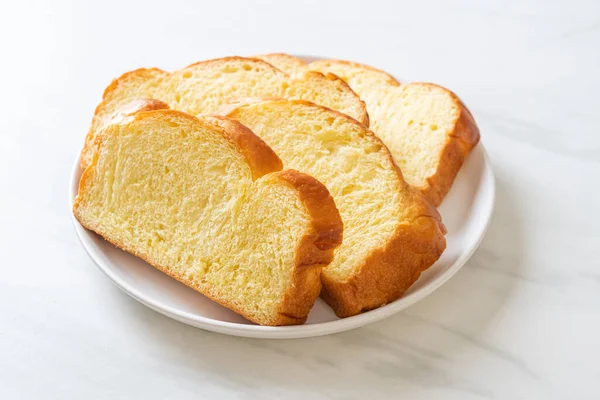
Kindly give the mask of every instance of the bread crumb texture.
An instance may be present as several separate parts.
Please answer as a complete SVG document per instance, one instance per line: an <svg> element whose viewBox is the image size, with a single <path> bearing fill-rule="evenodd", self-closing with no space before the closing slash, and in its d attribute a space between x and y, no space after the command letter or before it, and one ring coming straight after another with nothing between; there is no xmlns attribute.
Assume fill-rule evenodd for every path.
<svg viewBox="0 0 600 400"><path fill-rule="evenodd" d="M347 316L382 305L399 297L418 276L437 259L445 247L444 230L438 212L406 184L384 144L363 125L340 113L307 102L279 100L257 103L241 106L227 115L246 125L264 140L281 158L286 168L294 168L312 175L327 186L339 209L344 225L344 242L336 251L334 260L323 272L326 298L340 316ZM401 231L403 236L400 243L397 238Z"/></svg>
<svg viewBox="0 0 600 400"><path fill-rule="evenodd" d="M147 98L160 100L166 103L172 108L195 116L214 113L223 104L233 99L240 98L265 96L308 100L342 112L364 122L368 121L365 105L353 91L341 79L328 77L316 72L310 72L298 78L293 78L262 60L237 57L230 57L196 63L185 68L171 73L156 69L140 69L126 73L114 81L105 91L102 102L97 107L81 158L81 164L84 169L91 161L93 140L98 131L109 122L115 112L124 105L137 98Z"/></svg>
<svg viewBox="0 0 600 400"><path fill-rule="evenodd" d="M316 240L315 221L297 189L281 178L282 172L271 172L254 180L251 165L236 145L215 124L174 111L161 110L141 113L121 123L108 125L95 139L95 155L83 175L74 207L74 213L82 225L98 233L116 245L144 259L157 268L257 323L272 325L299 323L304 321L320 289L319 274L322 264L328 262L341 237L314 251L320 253L322 257L313 257L313 266L295 251L307 238ZM154 78L143 82L147 94L161 85L166 77L162 72L152 72ZM332 210L330 229L337 227L341 236L341 221ZM291 307L288 293L296 290L295 303ZM332 201L325 198L321 200L325 207L335 208ZM312 184L324 189L317 181L310 177ZM182 72L177 79L188 79ZM168 101L175 101L175 94Z"/></svg>
<svg viewBox="0 0 600 400"><path fill-rule="evenodd" d="M408 183L419 190L435 205L439 205L449 190L457 173L471 149L478 143L480 135L472 115L454 93L438 85L427 83L414 83L400 84L389 74L365 65L345 61L321 60L308 64L307 69L335 74L347 82L366 104L373 130L386 144Z"/></svg>

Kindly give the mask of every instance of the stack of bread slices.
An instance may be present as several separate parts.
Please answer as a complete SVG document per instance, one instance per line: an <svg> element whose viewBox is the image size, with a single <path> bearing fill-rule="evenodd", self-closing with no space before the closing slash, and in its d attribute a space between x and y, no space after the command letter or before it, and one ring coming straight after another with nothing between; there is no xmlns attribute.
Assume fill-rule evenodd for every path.
<svg viewBox="0 0 600 400"><path fill-rule="evenodd" d="M302 324L320 294L339 317L349 317L397 300L444 252L446 230L436 209L448 191L466 156L479 140L479 132L470 112L455 94L439 86L425 83L400 83L383 71L352 62L325 60L308 63L287 54L271 54L251 58L231 57L200 62L171 73L155 69L140 69L126 73L109 84L95 113L79 160L83 171L73 211L82 225L176 279L256 323L266 325Z"/></svg>

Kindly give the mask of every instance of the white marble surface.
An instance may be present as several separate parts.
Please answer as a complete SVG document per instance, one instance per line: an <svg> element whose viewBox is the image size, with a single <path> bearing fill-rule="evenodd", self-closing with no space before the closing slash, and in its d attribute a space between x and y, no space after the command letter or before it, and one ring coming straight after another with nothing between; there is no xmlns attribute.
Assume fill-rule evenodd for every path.
<svg viewBox="0 0 600 400"><path fill-rule="evenodd" d="M599 399L600 391L600 139L598 120L600 113L600 5L597 1L381 2L372 0L321 4L317 2L204 3L148 2L133 7L116 2L53 3L3 2L0 8L0 110L0 249L0 399L252 398L321 399L375 398L436 399ZM438 82L455 90L469 104L477 119L497 177L497 208L486 238L469 263L439 291L399 315L365 328L327 337L293 341L273 341L233 338L191 328L155 313L123 294L93 265L79 245L70 222L67 192L69 171L103 88L119 73L140 66L176 68L204 58L233 54L250 54L276 50L357 59L391 71L404 78Z"/></svg>

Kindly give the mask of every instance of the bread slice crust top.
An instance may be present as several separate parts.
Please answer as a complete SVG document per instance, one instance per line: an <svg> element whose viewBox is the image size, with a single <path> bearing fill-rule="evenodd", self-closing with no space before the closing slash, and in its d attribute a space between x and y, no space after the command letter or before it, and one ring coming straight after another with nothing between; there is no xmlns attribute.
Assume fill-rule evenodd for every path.
<svg viewBox="0 0 600 400"><path fill-rule="evenodd" d="M114 112L132 100L139 98L149 98L161 100L174 109L196 116L214 113L218 107L232 99L257 96L271 96L295 99L306 99L333 108L348 114L368 125L368 117L365 105L346 83L333 74L324 74L313 71L306 71L296 77L292 77L264 61L258 59L237 57L225 57L196 63L177 71L171 73L155 68L143 68L128 72L113 81L105 90L102 101L96 108L81 156L81 165L84 169L91 160L94 137L110 119Z"/></svg>
<svg viewBox="0 0 600 400"><path fill-rule="evenodd" d="M328 187L340 211L344 225L344 243L336 250L334 260L322 273L323 291L322 296L341 318L376 308L397 299L414 283L421 273L437 260L445 248L445 228L436 209L406 183L384 144L361 123L341 113L304 101L271 100L263 101L252 99L246 104L237 101L237 108L226 107L228 117L240 121L263 139L282 159L285 167L297 169L314 176Z"/></svg>
<svg viewBox="0 0 600 400"><path fill-rule="evenodd" d="M79 191L72 210L82 226L96 232L115 245L143 259L158 269L254 322L265 325L286 325L303 323L321 289L320 270L332 260L334 248L341 244L343 227L337 208L327 189L313 177L294 170L281 171L281 163L271 149L248 129L236 122L195 117L173 110L154 108L149 111L119 113L122 117L106 125L94 140L94 151L91 162L82 175ZM149 109L137 105L134 109Z"/></svg>
<svg viewBox="0 0 600 400"><path fill-rule="evenodd" d="M341 78L366 102L372 129L389 148L395 161L400 167L407 182L424 194L437 207L449 191L458 172L473 147L479 142L480 132L471 113L463 102L452 92L438 85L418 82L402 84L388 73L370 66L354 62L338 60L319 60L307 64L296 57L285 54L266 54L258 57L291 74L296 74L309 70L335 74Z"/></svg>
<svg viewBox="0 0 600 400"><path fill-rule="evenodd" d="M284 72L291 76L295 76L304 73L307 69L307 64L302 60L300 58L283 53L271 53L269 54L264 54L253 56L255 58L260 59L269 63Z"/></svg>
<svg viewBox="0 0 600 400"><path fill-rule="evenodd" d="M452 92L436 84L420 82L401 84L389 74L366 65L346 61L332 60L320 60L308 64L307 69L316 71L333 73L339 76L351 86L367 104L367 108L371 118L372 128L390 149L395 161L401 168L407 181L427 197L437 207L449 191L460 168L473 147L479 142L480 132L471 113L460 99Z"/></svg>

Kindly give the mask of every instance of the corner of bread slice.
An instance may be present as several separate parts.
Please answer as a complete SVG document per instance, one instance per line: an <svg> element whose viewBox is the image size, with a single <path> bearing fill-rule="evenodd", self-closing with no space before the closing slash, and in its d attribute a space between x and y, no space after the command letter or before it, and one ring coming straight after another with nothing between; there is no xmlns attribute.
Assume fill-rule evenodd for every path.
<svg viewBox="0 0 600 400"><path fill-rule="evenodd" d="M399 86L400 82L391 75L384 71L371 66L351 61L341 60L330 60L324 59L313 61L307 65L307 69L314 71L329 72L337 75L345 81L348 82L348 80L359 75L363 76L362 80L370 80L372 83L377 82L391 85L392 86Z"/></svg>
<svg viewBox="0 0 600 400"><path fill-rule="evenodd" d="M267 62L271 64L282 71L290 75L290 76L294 76L304 71L307 65L304 61L297 57L288 54L282 53L271 53L269 54L265 54L253 56L253 58L257 58Z"/></svg>
<svg viewBox="0 0 600 400"><path fill-rule="evenodd" d="M370 121L365 102L359 96L343 79L333 73L305 70L295 76L295 82L327 81L332 85L331 91L318 94L313 97L316 104L328 104L319 100L319 96L325 96L345 104L333 108L350 116L358 121L368 128Z"/></svg>
<svg viewBox="0 0 600 400"><path fill-rule="evenodd" d="M353 272L348 278L342 281L330 278L329 274L322 274L322 282L323 286L322 297L333 309L338 317L348 317L383 306L400 298L417 281L421 274L437 261L446 248L446 228L438 211L425 196L406 182L399 167L394 162L389 150L377 136L373 135L373 140L380 142L388 160L394 171L398 181L402 212L405 218L397 224L393 233L384 246L374 249Z"/></svg>
<svg viewBox="0 0 600 400"><path fill-rule="evenodd" d="M320 81L324 80L335 86L329 93L321 93L320 96L328 96L330 100L336 98L347 103L344 107L333 107L339 110L346 110L348 114L366 126L369 126L369 117L365 103L360 98L346 82L335 74L326 72L310 71L307 64L301 59L291 55L282 53L273 53L255 56L253 56L257 59L263 60L292 77L296 82L296 86L303 86L297 84L300 82ZM323 102L317 101L318 97L310 96L315 98L315 102L319 104L329 104L332 102Z"/></svg>
<svg viewBox="0 0 600 400"><path fill-rule="evenodd" d="M115 112L110 120L110 124L121 123L128 119L126 118L132 117L136 114L142 112L146 112L165 109L170 109L169 105L162 101L153 99L140 98L142 99L135 99L126 104L121 107Z"/></svg>
<svg viewBox="0 0 600 400"><path fill-rule="evenodd" d="M348 317L386 305L398 299L417 281L421 274L435 263L446 248L446 229L437 210L417 191L404 182L404 202L410 218L397 225L392 236L383 247L373 250L369 256L365 258L361 266L357 267L354 273L344 281L332 279L326 274L322 274L322 282L323 286L322 297L334 310L338 317Z"/></svg>
<svg viewBox="0 0 600 400"><path fill-rule="evenodd" d="M90 127L86 136L83 149L80 158L80 165L83 170L89 163L92 156L92 152L91 148L96 134L107 122L106 117L103 113L106 107L121 90L128 87L134 87L159 75L168 75L168 72L155 68L141 68L127 72L112 81L104 90L101 102L96 106Z"/></svg>
<svg viewBox="0 0 600 400"><path fill-rule="evenodd" d="M250 174L240 176L241 184L270 193L272 200L281 199L287 203L292 214L303 216L293 232L299 232L285 248L290 268L285 270L288 277L276 302L268 304L269 310L265 313L255 313L252 308L246 308L229 292L223 292L194 275L205 267L185 270L189 265L153 246L170 245L168 241L160 240L154 244L144 241L136 242L140 232L132 233L123 229L113 215L110 222L103 221L101 188L91 183L107 185L108 190L115 190L110 177L100 176L95 171L101 166L109 171L116 165L121 165L122 171L132 171L131 166L146 162L148 168L158 168L152 173L156 178L169 172L139 154L159 155L162 148L176 146L183 152L206 149L197 139L192 140L199 132L221 136L222 140L209 143L223 143L213 155L218 158L225 150L239 153L232 160L254 159L258 162L265 150L254 151L252 141L258 139L246 128L224 119L197 118L178 111L161 109L153 111L137 113L120 123L110 124L98 134L94 142L101 147L84 173L80 185L80 191L74 205L74 213L83 226L98 233L110 242L143 259L165 273L251 320L262 325L285 325L303 323L321 289L320 273L323 266L332 260L334 248L340 245L342 236L342 222L334 202L326 188L314 178L295 171L270 171L255 181L250 179ZM255 206L267 210L273 210L274 219L267 213L268 226L285 229L285 223L295 224L294 220L290 220L263 198L255 201ZM121 154L105 150L121 146L121 142L111 141L121 134L123 143L141 150L134 160L128 159L129 151ZM114 212L121 213L119 218L132 219L127 225L142 223L141 230L147 233L153 231L148 222L141 222L129 213L123 213L121 207L115 207ZM152 140L143 143L128 133L132 132L141 135L151 135ZM154 124L158 129L145 129L140 131L134 123ZM179 222L185 224L176 229L195 228L195 222L184 219ZM166 190L173 188L173 179L159 180ZM240 270L253 271L249 266L260 267L260 261L253 261ZM246 223L228 230L227 236L247 227ZM190 164L177 158L171 162L179 163L183 169ZM248 213L251 218L246 222L261 222L255 218L255 210ZM83 204L86 196L93 200L94 205ZM178 196L188 191L176 190L173 195ZM276 266L280 259L275 256L271 260ZM237 272L235 257L230 265ZM250 147L251 151L244 154L242 147ZM272 188L272 184L280 186L279 191ZM116 196L115 201L121 201L124 196ZM93 193L85 188L101 190ZM133 200L148 203L134 196ZM250 248L242 243L240 249ZM180 129L187 129L182 137ZM186 174L187 178L193 179L194 175ZM283 192L279 192L284 186L289 187ZM166 224L164 229L175 229ZM191 208L195 202L186 202ZM154 218L155 213L146 213ZM253 283L252 288L260 287ZM245 195L239 199L248 199Z"/></svg>
<svg viewBox="0 0 600 400"><path fill-rule="evenodd" d="M311 230L300 239L296 248L295 262L296 266L292 282L283 298L279 313L281 320L277 325L304 323L314 301L321 291L321 269L326 266L334 259L334 249L341 245L343 237L343 224L338 210L333 198L326 187L314 177L298 171L289 169L269 175L268 178L277 179L284 182L296 190L300 200L304 205L311 218Z"/></svg>
<svg viewBox="0 0 600 400"><path fill-rule="evenodd" d="M305 251L299 251L298 265L300 266L318 263L323 264L329 263L333 257L333 249L337 247L342 243L343 231L343 224L339 212L332 196L326 186L312 176L293 169L289 169L279 172L278 177L293 187L298 191L300 199L306 207L313 221L314 235L311 235L315 240L311 242L315 249L308 249ZM303 250L303 246L299 246L299 250Z"/></svg>
<svg viewBox="0 0 600 400"><path fill-rule="evenodd" d="M273 105L277 104L282 105L302 105L318 109L328 113L334 114L339 117L349 120L365 129L368 129L361 122L350 116L341 112L307 100L293 99L289 99L274 97L255 97L251 98L236 99L232 102L223 105L217 112L218 116L223 116L236 121L236 112L244 108L263 103ZM369 134L374 136L374 134L369 130Z"/></svg>
<svg viewBox="0 0 600 400"><path fill-rule="evenodd" d="M126 72L117 78L113 79L110 85L104 90L102 98L105 100L109 99L117 89L121 86L125 86L139 83L155 77L158 75L168 75L169 73L165 71L158 68L139 68L134 70Z"/></svg>
<svg viewBox="0 0 600 400"><path fill-rule="evenodd" d="M182 70L206 69L213 68L217 64L221 65L228 64L236 64L248 68L253 66L257 68L268 69L285 76L288 75L271 64L259 58L236 56L225 57L212 59L192 63Z"/></svg>
<svg viewBox="0 0 600 400"><path fill-rule="evenodd" d="M261 138L256 135L249 129L237 121L218 115L213 115L209 116L202 116L198 118L222 130L224 135L230 139L235 144L246 159L251 168L253 179L255 180L271 172L279 171L283 168L283 164L281 160L277 155Z"/></svg>
<svg viewBox="0 0 600 400"><path fill-rule="evenodd" d="M127 103L114 112L109 123L101 128L98 132L94 132L93 137L86 144L80 155L80 166L83 170L79 186L78 193L82 191L88 183L98 157L98 150L100 149L104 136L112 134L116 132L111 126L121 124L125 124L133 119L138 113L162 110L170 110L169 105L159 100L142 98L133 100ZM81 197L77 195L73 204L73 212L77 219L85 226L80 217L79 208L81 205Z"/></svg>
<svg viewBox="0 0 600 400"><path fill-rule="evenodd" d="M348 232L345 243L355 243L350 247L341 247L336 254L337 259L321 274L324 289L322 296L340 317L346 317L381 306L399 298L416 280L421 272L429 267L439 258L445 247L445 230L438 212L422 196L405 182L400 171L384 143L363 125L344 114L301 100L284 100L250 104L240 107L229 113L230 117L241 121L251 127L278 151L284 162L294 162L293 166L315 175L330 187L340 208ZM288 141L283 145L270 141L284 125L284 132L293 131L296 124L300 124L305 135L322 132L325 126L348 139L338 148L363 148L365 153L342 151L318 169L314 169L312 147L299 147ZM369 169L369 173L360 174L366 181L376 182L372 190L356 191L352 200L346 200L346 187L350 189L361 183L355 178L348 178L348 172L339 174L336 168L329 165L343 165L362 166ZM365 204L378 209L369 217L365 217L365 212L355 211L358 204ZM340 273L339 265L348 259L351 266L347 272ZM307 156L305 164L299 158L298 151ZM354 158L354 154L365 154L365 159ZM360 231L361 227L369 225L370 230ZM334 143L334 137L328 137L328 143ZM374 188L386 187L385 191ZM343 160L353 160L349 164Z"/></svg>
<svg viewBox="0 0 600 400"><path fill-rule="evenodd" d="M451 91L437 84L415 82L403 86L407 89L415 87L450 98L454 110L448 110L454 114L454 118L450 128L446 133L447 138L438 157L440 158L434 173L427 178L422 186L418 187L419 191L437 207L448 193L459 171L470 152L478 143L480 139L480 132L471 112L457 95Z"/></svg>
<svg viewBox="0 0 600 400"><path fill-rule="evenodd" d="M169 109L169 105L159 100L153 99L141 98L139 99L135 99L117 109L111 116L108 123L120 123L140 112L150 111L164 109ZM96 147L95 143L95 139L98 134L104 127L104 123L94 126L94 122L92 122L92 126L86 137L85 143L80 155L80 167L85 170L91 162ZM97 107L96 114L98 111Z"/></svg>
<svg viewBox="0 0 600 400"><path fill-rule="evenodd" d="M439 205L450 189L457 174L469 153L479 140L479 131L471 113L454 93L440 86L429 83L411 83L401 84L391 75L370 66L353 62L337 60L319 60L309 64L307 68L311 70L334 73L346 81L361 96L367 100L368 110L376 131L390 149L396 161L402 168L407 181L427 197L435 206ZM419 133L414 137L410 131ZM441 108L441 104L449 105Z"/></svg>
<svg viewBox="0 0 600 400"><path fill-rule="evenodd" d="M334 256L334 249L341 245L343 233L343 224L337 208L333 199L324 185L311 176L294 170L285 170L266 175L261 179L282 182L296 191L299 199L304 205L311 219L311 229L299 239L295 251L295 265L286 290L282 297L276 314L270 321L253 321L266 325L277 326L301 324L305 322L312 307L321 292L322 285L321 276L322 269L332 261Z"/></svg>

